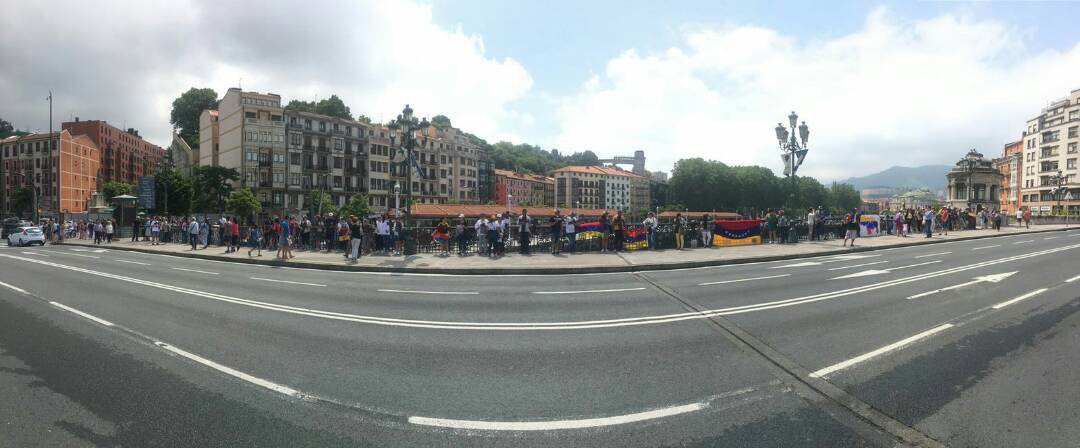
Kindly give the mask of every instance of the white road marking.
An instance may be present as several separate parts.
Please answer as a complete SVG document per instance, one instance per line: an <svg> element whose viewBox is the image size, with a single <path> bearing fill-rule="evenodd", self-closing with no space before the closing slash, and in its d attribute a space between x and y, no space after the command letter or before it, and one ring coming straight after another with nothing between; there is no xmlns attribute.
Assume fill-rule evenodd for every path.
<svg viewBox="0 0 1080 448"><path fill-rule="evenodd" d="M531 293L533 294L576 294L599 293L618 292L635 291L644 290L647 288L641 287L635 288L609 289L591 290L569 291L537 291Z"/></svg>
<svg viewBox="0 0 1080 448"><path fill-rule="evenodd" d="M183 350L160 341L155 341L154 344L168 351L181 356L247 382L257 385L276 392L298 398L303 398L303 394L294 389L253 376L236 370Z"/></svg>
<svg viewBox="0 0 1080 448"><path fill-rule="evenodd" d="M943 255L951 254L953 252L940 252L942 253L929 254L917 256L913 257L913 258L917 259L921 258L925 258Z"/></svg>
<svg viewBox="0 0 1080 448"><path fill-rule="evenodd" d="M280 283L293 284L311 286L321 287L325 287L327 285L321 284L289 281L272 279L255 277L250 277L250 279L255 280L266 281Z"/></svg>
<svg viewBox="0 0 1080 448"><path fill-rule="evenodd" d="M829 280L854 278L873 275L877 275L891 273L892 271L931 264L940 263L942 260L936 260L934 261L926 262L892 268L881 270L868 270L833 278Z"/></svg>
<svg viewBox="0 0 1080 448"><path fill-rule="evenodd" d="M942 260L936 260L932 261L920 263L909 265L892 268L887 269L891 271L921 266L938 263L942 262Z"/></svg>
<svg viewBox="0 0 1080 448"><path fill-rule="evenodd" d="M197 270L184 268L173 267L172 269L176 270L206 274L211 275L219 275L219 273L215 272Z"/></svg>
<svg viewBox="0 0 1080 448"><path fill-rule="evenodd" d="M415 425L432 426L447 428L498 431L543 431L588 428L618 425L672 416L697 411L708 407L708 402L698 402L689 404L618 416L573 420L533 421L491 421L463 420L410 416L408 422Z"/></svg>
<svg viewBox="0 0 1080 448"><path fill-rule="evenodd" d="M1045 237L1042 239L1046 240L1050 240L1055 239L1060 237L1057 236L1054 236L1050 237Z"/></svg>
<svg viewBox="0 0 1080 448"><path fill-rule="evenodd" d="M770 269L777 269L795 267L814 266L821 265L823 262L801 262L797 263L779 266L770 267Z"/></svg>
<svg viewBox="0 0 1080 448"><path fill-rule="evenodd" d="M45 257L49 257L49 255L47 255L35 252L22 251L21 253L29 255L33 255Z"/></svg>
<svg viewBox="0 0 1080 448"><path fill-rule="evenodd" d="M114 324L108 321L89 314L73 308L64 305L54 301L50 301L49 303L54 306L61 309L65 310L83 317L98 323L102 325L110 327L114 326Z"/></svg>
<svg viewBox="0 0 1080 448"><path fill-rule="evenodd" d="M51 250L40 250L39 248L38 252L45 252L59 254L64 255L81 257L86 258L100 259L100 256L88 255L78 254L74 253L57 251Z"/></svg>
<svg viewBox="0 0 1080 448"><path fill-rule="evenodd" d="M2 286L23 294L29 294L26 290L7 283L1 282L0 281L0 286Z"/></svg>
<svg viewBox="0 0 1080 448"><path fill-rule="evenodd" d="M1024 240L1022 241L1018 241L1011 243L1015 245L1018 244L1022 244L1034 242L1036 240Z"/></svg>
<svg viewBox="0 0 1080 448"><path fill-rule="evenodd" d="M1066 280L1064 281L1067 283L1071 283L1075 281L1080 280L1080 275L1073 277Z"/></svg>
<svg viewBox="0 0 1080 448"><path fill-rule="evenodd" d="M673 314L586 321L548 322L477 322L416 320L348 314L289 306L234 297L154 282L31 258L0 253L0 257L24 261L127 282L244 306L310 317L378 325L448 330L503 331L575 330L661 324L768 310L805 304L858 294L985 267L1080 248L1080 244L1066 246L989 260L967 265L857 287L782 300L725 308Z"/></svg>
<svg viewBox="0 0 1080 448"><path fill-rule="evenodd" d="M952 324L944 324L939 326L872 351L813 372L808 376L817 378L822 377L865 361L875 357L898 349L917 341L928 337L955 326Z"/></svg>
<svg viewBox="0 0 1080 448"><path fill-rule="evenodd" d="M699 283L698 286L704 286L711 285L732 283L749 281L767 279L786 277L792 274L782 274L780 275L767 276L759 277L747 278L728 280L711 282Z"/></svg>
<svg viewBox="0 0 1080 448"><path fill-rule="evenodd" d="M877 261L875 262L871 262L848 266L833 268L829 268L830 271L837 270L841 270L872 265L887 263L889 261Z"/></svg>
<svg viewBox="0 0 1080 448"><path fill-rule="evenodd" d="M120 262L132 264L142 265L146 265L147 266L151 264L147 263L135 261L120 259L115 259L115 261Z"/></svg>
<svg viewBox="0 0 1080 448"><path fill-rule="evenodd" d="M906 299L910 300L930 295L936 293L960 288L982 282L986 282L997 283L1012 275L1016 274L1019 271L1015 271L1011 272L978 277L971 281L943 288L933 290L907 297Z"/></svg>
<svg viewBox="0 0 1080 448"><path fill-rule="evenodd" d="M376 291L383 292L399 293L420 294L452 295L476 295L480 292L472 292L464 291L460 292L452 291L431 291L409 290L383 289L379 289Z"/></svg>
<svg viewBox="0 0 1080 448"><path fill-rule="evenodd" d="M978 247L971 249L972 251L985 249L998 247L1002 246L999 244L998 245L994 245Z"/></svg>
<svg viewBox="0 0 1080 448"><path fill-rule="evenodd" d="M993 309L999 309L1042 293L1046 291L1049 288L1040 288L1042 289L1035 290L1004 302L1002 302L992 306Z"/></svg>

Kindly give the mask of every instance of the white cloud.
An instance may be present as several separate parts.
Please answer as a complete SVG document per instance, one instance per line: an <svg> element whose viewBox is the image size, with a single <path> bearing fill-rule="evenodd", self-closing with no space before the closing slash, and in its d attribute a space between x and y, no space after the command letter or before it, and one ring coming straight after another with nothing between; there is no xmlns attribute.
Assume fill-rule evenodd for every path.
<svg viewBox="0 0 1080 448"><path fill-rule="evenodd" d="M339 95L354 112L376 120L393 118L408 101L420 115L446 114L452 118L455 125L491 139L518 137L513 131L531 123L531 115L508 106L531 91L532 79L524 67L513 59L497 60L486 55L482 38L459 29L446 29L433 23L430 6L407 1L330 1L320 2L266 1L257 3L215 0L86 2L67 0L51 2L13 2L0 17L0 91L5 92L0 115L20 127L47 128L45 94L51 88L56 98L56 124L75 114L84 119L101 119L138 128L151 141L167 145L170 130L169 115L172 100L191 86L214 88L220 95L242 79L244 89L282 94L285 101Z"/></svg>
<svg viewBox="0 0 1080 448"><path fill-rule="evenodd" d="M609 61L602 76L590 78L576 95L564 99L558 111L561 128L553 143L559 148L587 148L602 154L627 154L636 149L645 149L650 169L668 170L679 158L704 157L732 164L759 164L782 172L773 129L794 108L811 128L810 154L800 173L828 178L867 174L890 166L953 162L972 146L989 155L998 155L1004 142L1017 139L1027 119L1036 115L1043 104L1080 87L1080 43L1068 51L1031 53L1024 47L1024 33L1003 23L949 14L928 20L905 21L880 8L869 15L862 29L852 34L822 41L800 41L775 30L749 26L696 29L684 33L685 45L655 54L642 54L631 48Z"/></svg>

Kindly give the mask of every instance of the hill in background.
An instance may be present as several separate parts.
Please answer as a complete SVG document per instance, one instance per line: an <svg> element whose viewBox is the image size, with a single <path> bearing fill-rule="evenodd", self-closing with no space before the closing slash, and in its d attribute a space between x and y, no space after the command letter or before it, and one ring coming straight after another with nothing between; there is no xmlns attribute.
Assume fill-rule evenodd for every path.
<svg viewBox="0 0 1080 448"><path fill-rule="evenodd" d="M848 178L840 182L853 185L856 190L878 187L900 188L904 187L917 188L927 188L933 191L945 190L947 186L945 173L953 167L947 165L923 165L925 166L909 167L894 166L882 171L865 176Z"/></svg>

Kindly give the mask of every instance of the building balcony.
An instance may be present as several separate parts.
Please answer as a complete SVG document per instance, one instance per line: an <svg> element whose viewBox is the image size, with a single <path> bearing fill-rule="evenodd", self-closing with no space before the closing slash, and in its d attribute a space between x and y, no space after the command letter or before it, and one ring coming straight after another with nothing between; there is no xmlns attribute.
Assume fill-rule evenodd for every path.
<svg viewBox="0 0 1080 448"><path fill-rule="evenodd" d="M337 135L344 135L345 131L341 129L333 129L332 132L332 134Z"/></svg>
<svg viewBox="0 0 1080 448"><path fill-rule="evenodd" d="M271 161L267 161L259 161L258 164L259 167L271 167L272 165Z"/></svg>
<svg viewBox="0 0 1080 448"><path fill-rule="evenodd" d="M298 123L289 123L287 126L288 129L299 130L303 130L304 128L302 124Z"/></svg>
<svg viewBox="0 0 1080 448"><path fill-rule="evenodd" d="M319 152L328 152L329 150L330 149L326 146L318 146L314 149Z"/></svg>

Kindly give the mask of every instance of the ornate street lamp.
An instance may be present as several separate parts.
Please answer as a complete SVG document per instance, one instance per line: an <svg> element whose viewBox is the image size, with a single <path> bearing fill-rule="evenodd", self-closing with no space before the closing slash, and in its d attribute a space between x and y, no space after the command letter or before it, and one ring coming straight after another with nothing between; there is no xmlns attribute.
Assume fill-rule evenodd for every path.
<svg viewBox="0 0 1080 448"><path fill-rule="evenodd" d="M809 129L805 122L798 126L798 115L793 111L788 116L790 131L781 122L774 128L779 147L782 152L782 159L785 165L784 175L791 178L792 188L792 207L797 200L797 185L796 172L803 162L808 151L807 146L809 134Z"/></svg>
<svg viewBox="0 0 1080 448"><path fill-rule="evenodd" d="M395 182L393 187L393 191L395 198L395 217L400 217L400 198L399 198L401 191L401 186L399 182Z"/></svg>
<svg viewBox="0 0 1080 448"><path fill-rule="evenodd" d="M411 228L413 224L412 219L412 173L414 169L419 173L420 168L412 152L417 146L416 132L430 126L427 120L418 121L413 115L413 109L407 104L400 115L388 125L392 151L391 156L391 164L395 164L404 169L406 176L405 194L406 220L406 228ZM405 235L405 254L410 255L415 253L415 240L411 237L412 233L407 231ZM394 160L398 154L402 155L401 160ZM398 140L400 131L400 142Z"/></svg>

